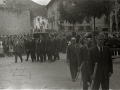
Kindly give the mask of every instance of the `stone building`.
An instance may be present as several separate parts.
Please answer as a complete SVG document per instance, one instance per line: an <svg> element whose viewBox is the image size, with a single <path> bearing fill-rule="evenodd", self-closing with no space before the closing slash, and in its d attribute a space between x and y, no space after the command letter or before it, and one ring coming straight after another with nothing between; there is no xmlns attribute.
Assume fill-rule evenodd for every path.
<svg viewBox="0 0 120 90"><path fill-rule="evenodd" d="M52 0L46 5L47 9L48 23L49 23L48 26L49 29L54 30L60 31L62 30L69 31L73 30L77 31L92 31L94 27L92 26L94 25L93 18L86 20L84 20L82 24L77 23L74 25L74 29L73 29L73 25L69 23L64 22L66 21L60 20L60 14L58 8L59 10L59 4L60 2L67 3L71 5L72 5L74 4L70 1L72 0ZM110 26L108 25L110 24L106 23L105 22L106 17L104 16L103 16L99 19L96 18L96 30L108 30Z"/></svg>
<svg viewBox="0 0 120 90"><path fill-rule="evenodd" d="M113 11L111 12L110 19L110 31L112 32L116 31L120 31L120 0L115 0L115 4L113 8Z"/></svg>
<svg viewBox="0 0 120 90"><path fill-rule="evenodd" d="M13 3L9 1L11 0L6 0L6 2L0 4L0 34L3 35L8 35L8 34L10 35L24 33L29 33L31 28L30 21L30 13L29 6L24 5L17 3Z"/></svg>

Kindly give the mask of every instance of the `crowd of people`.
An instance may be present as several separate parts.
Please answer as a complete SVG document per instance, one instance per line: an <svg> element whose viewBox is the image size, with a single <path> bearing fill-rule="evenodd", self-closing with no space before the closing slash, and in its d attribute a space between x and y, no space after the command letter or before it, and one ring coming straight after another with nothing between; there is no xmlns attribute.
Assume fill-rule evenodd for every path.
<svg viewBox="0 0 120 90"><path fill-rule="evenodd" d="M55 33L49 33L48 35L44 36L42 34L38 37L40 38L34 38L32 34L13 35L1 36L0 37L0 41L2 41L3 49L3 53L4 57L8 57L15 56L15 63L19 62L18 61L18 55L22 63L23 60L22 55L26 55L26 61L30 60L29 59L29 56L31 56L31 60L32 62L36 61L41 63L46 61L53 62L58 59L59 61L60 59L59 52L67 53L67 62L68 62L70 66L70 70L73 83L74 82L75 82L78 72L81 71L82 75L83 85L83 89L86 90L88 89L88 81L91 85L92 84L91 81L94 80L93 89L95 89L95 90L99 88L100 84L102 85L102 89L108 89L109 87L109 78L112 74L113 73L112 58L111 56L114 55L120 55L120 48L119 50L120 44L120 32L109 33L107 32L103 32L97 35L96 36L96 43L95 41L93 45L92 39L92 35L91 32L82 32L78 33L74 32L65 32L59 33L53 32ZM93 73L94 71L95 63L98 63L97 69L95 77L94 77ZM112 48L116 48L115 50L111 50Z"/></svg>
<svg viewBox="0 0 120 90"><path fill-rule="evenodd" d="M65 35L59 35L52 33L48 33L50 34L45 36L41 34L39 38L34 38L32 34L16 35L12 36L14 35L1 36L0 41L2 42L3 48L3 55L6 57L10 57L15 55L15 59L16 61L14 62L17 62L17 56L19 56L21 60L21 62L23 61L22 56L23 55L27 55L26 60L27 61L29 60L29 56L31 56L32 62L36 61L40 61L41 62L46 61L46 59L47 59L52 62L53 61L57 60L55 59L60 59L59 55L59 51L60 52L66 53L67 41L65 37ZM64 48L61 48L62 47Z"/></svg>
<svg viewBox="0 0 120 90"><path fill-rule="evenodd" d="M111 76L113 72L113 69L112 56L116 56L120 55L120 32L116 32L112 33L105 32L97 33L99 34L95 36L95 41L93 45L92 35L93 37L92 33L89 32L85 33L84 33L82 37L81 35L79 41L77 37L80 37L77 35L76 37L72 37L71 39L71 43L68 45L67 50L67 62L69 63L72 80L74 82L75 82L81 70L81 77L83 84L83 90L88 90L89 85L91 85L92 90L98 90L101 84L101 86L102 90L109 90L109 79ZM94 83L91 82L94 81ZM93 73L95 72L96 74ZM96 72L95 70L96 68ZM77 42L78 41L80 42Z"/></svg>

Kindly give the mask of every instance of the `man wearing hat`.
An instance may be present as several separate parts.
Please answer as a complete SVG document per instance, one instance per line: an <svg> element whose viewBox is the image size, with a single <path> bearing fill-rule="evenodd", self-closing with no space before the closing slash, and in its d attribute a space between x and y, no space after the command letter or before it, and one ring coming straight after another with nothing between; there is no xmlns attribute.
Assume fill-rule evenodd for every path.
<svg viewBox="0 0 120 90"><path fill-rule="evenodd" d="M103 45L105 37L105 36L104 34L100 34L96 36L97 45L91 48L88 53L88 69L89 75L90 75L92 80L94 80L94 83L92 89L99 90L100 85L101 83L102 90L109 90L109 76L110 78L113 72L113 65L111 55L110 48L108 47ZM95 65L96 62L98 64L96 72L95 77L94 77L93 73Z"/></svg>
<svg viewBox="0 0 120 90"><path fill-rule="evenodd" d="M69 61L70 65L70 70L73 83L74 81L75 83L76 74L77 76L78 66L78 58L79 60L78 56L79 50L80 48L78 44L76 44L76 40L75 37L72 37L71 42L72 43L68 46L67 51L67 57Z"/></svg>
<svg viewBox="0 0 120 90"><path fill-rule="evenodd" d="M85 45L83 45L80 49L79 57L80 57L79 61L79 65L78 63L79 67L82 65L81 73L82 73L83 85L83 90L87 90L88 88L88 82L90 82L90 78L88 72L87 60L88 58L88 50L91 48L92 44L92 34L90 33L86 33L85 36L85 41L84 39ZM82 63L83 63L84 64L82 64Z"/></svg>

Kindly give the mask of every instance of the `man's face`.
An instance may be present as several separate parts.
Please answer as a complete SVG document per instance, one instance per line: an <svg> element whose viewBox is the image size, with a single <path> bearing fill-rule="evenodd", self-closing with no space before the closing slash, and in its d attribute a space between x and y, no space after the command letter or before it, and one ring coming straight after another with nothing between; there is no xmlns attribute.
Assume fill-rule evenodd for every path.
<svg viewBox="0 0 120 90"><path fill-rule="evenodd" d="M92 39L91 38L87 38L86 40L85 38L85 42L89 47L92 43Z"/></svg>
<svg viewBox="0 0 120 90"><path fill-rule="evenodd" d="M72 43L75 44L76 42L76 40L72 40Z"/></svg>
<svg viewBox="0 0 120 90"><path fill-rule="evenodd" d="M101 47L103 45L104 41L104 39L97 38L96 40L99 47L100 46Z"/></svg>

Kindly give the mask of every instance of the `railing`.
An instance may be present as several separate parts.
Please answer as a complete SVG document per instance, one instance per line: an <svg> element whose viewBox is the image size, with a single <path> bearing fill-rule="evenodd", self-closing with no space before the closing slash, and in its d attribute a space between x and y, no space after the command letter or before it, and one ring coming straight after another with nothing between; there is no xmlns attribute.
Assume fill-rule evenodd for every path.
<svg viewBox="0 0 120 90"><path fill-rule="evenodd" d="M119 56L118 52L120 49L120 48L111 48L111 51L114 51L114 56L113 54L112 58L120 58L120 54ZM115 54L116 51L116 56Z"/></svg>

